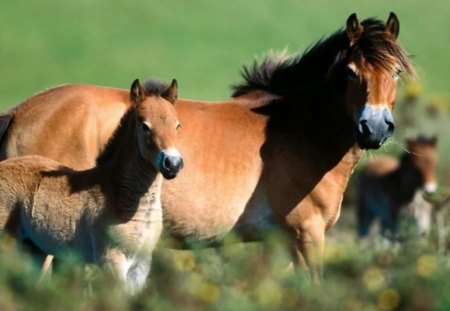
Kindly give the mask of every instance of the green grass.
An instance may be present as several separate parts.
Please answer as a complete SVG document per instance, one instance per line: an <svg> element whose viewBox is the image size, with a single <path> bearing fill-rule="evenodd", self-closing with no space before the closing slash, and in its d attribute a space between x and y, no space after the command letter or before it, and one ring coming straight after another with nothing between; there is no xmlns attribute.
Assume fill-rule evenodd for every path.
<svg viewBox="0 0 450 311"><path fill-rule="evenodd" d="M154 259L152 272L146 289L137 296L128 297L113 278L91 266L86 270L71 260L49 279L39 283L36 272L27 258L12 248L2 247L0 254L0 310L203 310L400 310L448 310L450 306L450 261L447 253L439 253L434 230L428 238L410 239L400 247L375 247L371 244L356 243L350 238L336 237L334 229L325 249L325 268L322 286L312 285L306 272L297 271L287 268L289 259L282 237L272 238L269 253L259 243L234 244L218 249L209 249L189 251L158 250ZM344 210L344 220L338 229L342 232L344 226L354 227L350 210Z"/></svg>

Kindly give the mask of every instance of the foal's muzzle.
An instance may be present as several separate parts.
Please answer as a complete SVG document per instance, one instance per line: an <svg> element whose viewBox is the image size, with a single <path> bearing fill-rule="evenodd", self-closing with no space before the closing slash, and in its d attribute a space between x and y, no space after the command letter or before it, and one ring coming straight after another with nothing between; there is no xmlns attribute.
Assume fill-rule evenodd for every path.
<svg viewBox="0 0 450 311"><path fill-rule="evenodd" d="M395 126L392 114L386 107L378 108L374 108L370 105L365 105L361 111L357 124L357 144L363 149L377 149L394 133Z"/></svg>
<svg viewBox="0 0 450 311"><path fill-rule="evenodd" d="M165 179L172 179L176 177L179 172L183 167L183 161L182 157L177 153L179 152L170 152L172 153L161 152L159 164L160 171Z"/></svg>

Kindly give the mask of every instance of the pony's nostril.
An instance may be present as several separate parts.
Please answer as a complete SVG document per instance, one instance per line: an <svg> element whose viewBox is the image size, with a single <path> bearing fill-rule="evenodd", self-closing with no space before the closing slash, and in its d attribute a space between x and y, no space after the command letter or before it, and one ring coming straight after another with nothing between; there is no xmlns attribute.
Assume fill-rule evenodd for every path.
<svg viewBox="0 0 450 311"><path fill-rule="evenodd" d="M360 130L361 134L366 135L370 135L372 132L368 124L368 121L366 120L361 120L360 123Z"/></svg>
<svg viewBox="0 0 450 311"><path fill-rule="evenodd" d="M386 123L388 126L387 132L390 137L394 132L395 128L395 124L394 123L390 121L386 121Z"/></svg>

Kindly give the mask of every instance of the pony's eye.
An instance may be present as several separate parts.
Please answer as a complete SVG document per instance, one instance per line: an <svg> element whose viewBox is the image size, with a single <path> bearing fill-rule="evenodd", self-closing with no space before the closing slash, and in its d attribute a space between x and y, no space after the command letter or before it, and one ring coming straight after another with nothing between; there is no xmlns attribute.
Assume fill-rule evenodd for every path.
<svg viewBox="0 0 450 311"><path fill-rule="evenodd" d="M177 123L176 128L176 130L179 130L181 128L181 124L179 123Z"/></svg>
<svg viewBox="0 0 450 311"><path fill-rule="evenodd" d="M348 66L347 68L346 66L346 70L347 78L352 81L353 81L357 79L357 75L355 71L352 67Z"/></svg>
<svg viewBox="0 0 450 311"><path fill-rule="evenodd" d="M400 73L401 75L402 69L400 67L396 67L392 76L393 80L397 81L399 78Z"/></svg>
<svg viewBox="0 0 450 311"><path fill-rule="evenodd" d="M144 133L150 134L151 133L151 129L147 123L146 122L142 122L141 125L141 127Z"/></svg>

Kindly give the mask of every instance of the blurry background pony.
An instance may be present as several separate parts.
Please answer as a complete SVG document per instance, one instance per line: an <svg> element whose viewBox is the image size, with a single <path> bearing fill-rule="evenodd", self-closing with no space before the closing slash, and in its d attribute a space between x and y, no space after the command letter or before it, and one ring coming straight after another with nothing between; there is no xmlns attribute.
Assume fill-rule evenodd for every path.
<svg viewBox="0 0 450 311"><path fill-rule="evenodd" d="M152 253L162 231L162 214L160 195L163 176L168 179L174 178L183 166L182 159L176 148L176 135L179 124L173 104L177 96L177 85L174 79L170 87L157 83L149 84L145 91L136 79L131 88L131 106L122 118L117 129L103 151L98 155L96 167L83 171L75 171L49 158L34 155L12 158L0 163L0 229L14 237L20 245L25 240L29 240L44 253L60 257L67 251L74 251L86 262L91 262L110 268L125 285L129 292L134 293L143 287L150 269Z"/></svg>
<svg viewBox="0 0 450 311"><path fill-rule="evenodd" d="M408 214L414 218L418 231L426 234L430 228L432 209L432 204L426 201L423 197L424 192L434 192L437 187L436 173L437 161L437 138L418 137L407 141L407 151L402 154L400 159L386 156L376 158L368 163L362 170L357 181L357 198L356 202L357 214L357 231L359 237L364 237L368 235L371 226L375 220L380 221L380 229L382 235L393 238L397 233L400 219Z"/></svg>

